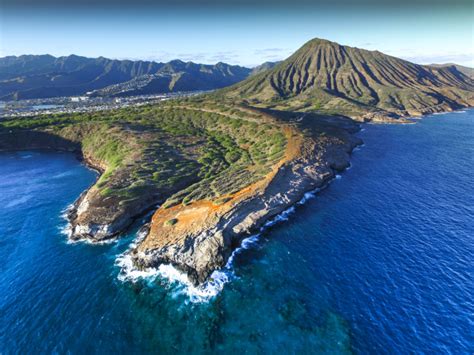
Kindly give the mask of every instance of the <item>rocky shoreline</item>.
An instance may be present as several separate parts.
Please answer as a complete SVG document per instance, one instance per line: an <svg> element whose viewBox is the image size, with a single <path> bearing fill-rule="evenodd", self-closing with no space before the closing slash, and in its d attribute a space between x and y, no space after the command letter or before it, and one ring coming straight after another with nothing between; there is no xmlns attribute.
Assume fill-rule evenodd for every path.
<svg viewBox="0 0 474 355"><path fill-rule="evenodd" d="M308 138L303 141L298 154L280 166L270 180L244 197L236 199L234 203L217 209L201 204L192 205L174 211L158 210L151 222L150 230L145 238L129 252L136 268L143 271L158 267L163 264L169 264L186 274L191 282L196 286L205 282L214 271L223 267L234 250L240 246L242 240L259 230L265 223L297 203L309 192L326 185L336 174L349 166L350 154L355 147L362 144L361 140L353 135L360 127L355 123L339 132L340 136L323 139ZM190 217L199 223L189 223L183 227L166 226L166 221L173 216L178 225Z"/></svg>
<svg viewBox="0 0 474 355"><path fill-rule="evenodd" d="M270 193L250 199L235 207L233 211L220 220L213 227L201 232L197 235L187 239L186 243L148 250L139 246L131 251L132 259L138 271L157 267L162 264L170 264L187 275L190 281L196 286L205 282L214 271L223 267L234 250L239 247L242 241L259 230L267 222L302 200L307 193L326 186L335 177L336 173L342 171L349 166L349 159L338 160L339 168L327 170L323 167L320 172L315 169L307 178L299 176L302 180L287 180L287 187L291 188L285 193ZM297 165L288 165L285 169L293 170Z"/></svg>
<svg viewBox="0 0 474 355"><path fill-rule="evenodd" d="M68 238L72 241L87 241L91 243L102 243L112 240L127 229L136 219L151 211L155 211L150 223L140 231L144 238L135 243L129 252L134 268L141 271L155 269L164 264L171 265L186 274L193 285L204 284L213 272L225 266L233 251L239 247L244 239L256 232L267 222L300 201L306 193L325 186L341 171L349 166L350 156L354 148L363 142L354 135L360 128L360 123L343 117L313 115L309 114L287 120L284 116L277 118L285 131L289 142L285 158L264 178L225 198L223 203L202 200L170 207L159 207L170 195L151 193L145 194L125 205L119 200L102 195L95 184L82 193L67 212L67 218L70 225ZM47 149L75 152L83 163L101 175L108 169L107 163L84 153L77 142L42 131L21 131L14 134L5 133L1 134L0 150Z"/></svg>

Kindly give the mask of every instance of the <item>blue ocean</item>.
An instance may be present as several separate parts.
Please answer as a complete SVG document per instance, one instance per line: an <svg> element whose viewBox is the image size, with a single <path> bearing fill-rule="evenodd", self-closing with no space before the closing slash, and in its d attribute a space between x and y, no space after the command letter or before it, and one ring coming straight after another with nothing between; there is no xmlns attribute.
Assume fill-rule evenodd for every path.
<svg viewBox="0 0 474 355"><path fill-rule="evenodd" d="M136 237L141 220L119 241L105 245L69 244L63 230L67 225L63 215L65 210L98 176L79 163L72 154L41 151L0 153L0 353L188 353L394 353L441 353L466 354L474 352L474 173L474 109L463 112L433 115L408 125L364 125L359 135L366 144L353 153L351 167L327 187L299 206L282 221L247 242L246 248L235 254L229 280L215 296L201 299L180 283L162 275L137 279L133 282L123 279L118 261Z"/></svg>

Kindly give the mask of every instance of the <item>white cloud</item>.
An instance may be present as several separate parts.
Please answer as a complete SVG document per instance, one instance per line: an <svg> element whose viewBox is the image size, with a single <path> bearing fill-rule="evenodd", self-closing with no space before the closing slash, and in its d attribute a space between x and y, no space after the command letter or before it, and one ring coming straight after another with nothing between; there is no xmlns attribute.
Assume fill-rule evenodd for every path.
<svg viewBox="0 0 474 355"><path fill-rule="evenodd" d="M425 54L409 56L401 56L402 58L416 63L423 64L437 64L452 63L474 67L474 53L458 53L456 54Z"/></svg>

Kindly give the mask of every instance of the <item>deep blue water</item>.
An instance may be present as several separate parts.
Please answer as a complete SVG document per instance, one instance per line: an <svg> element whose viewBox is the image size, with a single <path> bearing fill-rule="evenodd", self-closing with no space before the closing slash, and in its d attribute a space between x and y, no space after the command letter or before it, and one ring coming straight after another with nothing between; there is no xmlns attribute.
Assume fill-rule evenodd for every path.
<svg viewBox="0 0 474 355"><path fill-rule="evenodd" d="M413 125L367 125L360 135L366 146L354 153L351 168L313 199L298 208L288 221L266 231L254 247L235 256L234 277L218 296L207 302L191 303L180 287L160 278L134 283L118 281L117 256L127 249L135 234L135 229L117 243L108 245L68 244L60 229L66 225L60 214L95 178L95 174L81 165L69 154L38 152L0 153L0 353L60 352L85 353L135 352L188 353L228 352L333 353L351 350L357 353L472 353L474 349L473 261L474 239L474 110L468 112L431 116Z"/></svg>

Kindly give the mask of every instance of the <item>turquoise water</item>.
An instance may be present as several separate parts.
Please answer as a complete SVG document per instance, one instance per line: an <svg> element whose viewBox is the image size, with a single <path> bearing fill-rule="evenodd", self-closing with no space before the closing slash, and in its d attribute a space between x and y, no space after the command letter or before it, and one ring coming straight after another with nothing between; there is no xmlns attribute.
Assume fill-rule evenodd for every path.
<svg viewBox="0 0 474 355"><path fill-rule="evenodd" d="M360 135L366 146L353 154L352 167L314 198L299 206L287 221L270 228L234 258L232 278L217 296L206 302L192 302L182 287L159 276L134 283L120 281L116 260L132 242L141 221L119 242L106 245L68 244L61 230L66 224L61 214L95 178L95 174L81 165L70 154L41 152L0 153L0 353L54 352L91 353L132 352L189 353L254 352L309 353L319 352L394 353L473 353L473 275L474 195L472 167L474 158L474 112L468 112L431 116L414 125L366 125Z"/></svg>

